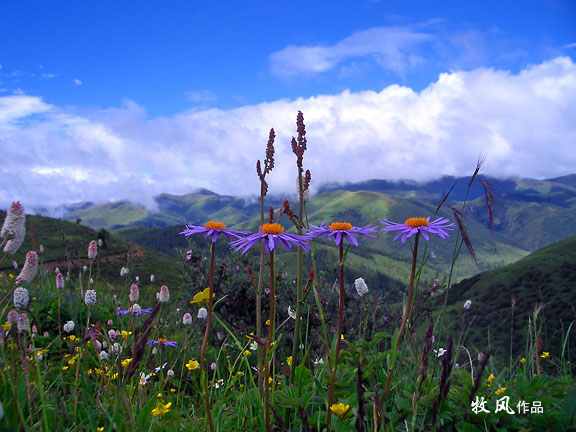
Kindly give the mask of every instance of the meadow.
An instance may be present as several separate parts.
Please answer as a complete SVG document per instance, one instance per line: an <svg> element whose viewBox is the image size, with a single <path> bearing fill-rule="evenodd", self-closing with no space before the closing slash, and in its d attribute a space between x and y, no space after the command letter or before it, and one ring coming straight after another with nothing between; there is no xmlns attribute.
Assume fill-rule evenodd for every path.
<svg viewBox="0 0 576 432"><path fill-rule="evenodd" d="M389 221L385 210L368 226L355 226L347 220L308 220L310 171L303 169L307 140L302 113L297 114L297 137L292 139L299 202L266 209L267 177L274 170L275 136L271 129L263 160L255 164L260 183L260 227L257 232L229 229L220 221L208 220L203 224L182 226L177 235L190 238L190 249L182 252L174 278L163 277L159 267L136 267L135 255L143 251L127 250L105 231L97 232L83 250L67 248L65 234L55 231L49 244L61 242L65 257L56 268L54 257L62 255L44 247L25 226L24 208L17 201L8 209L2 229L2 265L14 260L13 267L0 273L0 430L13 431L430 431L576 431L576 390L570 342L574 340L573 321L553 346L542 331L542 304L537 304L525 324L523 352L502 362L487 338L484 352L468 347L467 337L474 328L471 312L483 305L464 297L456 309L451 298L450 315L446 314L454 267L463 254L474 256L474 240L466 230L467 199L457 207L448 206L449 190L430 215L410 214L405 220ZM407 289L399 302L360 278L345 276L355 265L353 254L375 239L399 243ZM431 240L452 257L441 276L427 271ZM30 245L21 263L14 259L21 244ZM479 160L467 187L474 185L482 165ZM434 305L421 294L435 289ZM486 188L487 214L494 204ZM220 248L233 249L232 254L218 254ZM438 216L447 208L451 219Z"/></svg>

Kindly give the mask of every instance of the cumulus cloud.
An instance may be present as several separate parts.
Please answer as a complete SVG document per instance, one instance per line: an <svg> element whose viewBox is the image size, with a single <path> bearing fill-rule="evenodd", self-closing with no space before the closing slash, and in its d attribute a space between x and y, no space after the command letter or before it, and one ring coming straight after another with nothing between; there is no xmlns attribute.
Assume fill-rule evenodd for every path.
<svg viewBox="0 0 576 432"><path fill-rule="evenodd" d="M293 193L296 170L289 139L296 134L295 120L298 109L304 113L307 128L308 150L304 158L305 167L310 169L315 187L327 182L359 181L374 178L428 180L444 174L469 175L480 155L486 155L484 173L501 177L518 176L545 178L573 173L576 166L576 125L572 119L576 108L576 66L570 58L561 57L529 67L516 74L501 70L485 69L441 74L436 82L419 92L394 84L379 91L350 92L293 100L280 100L227 110L209 109L188 111L169 117L150 118L143 107L129 100L119 107L87 112L51 105L34 96L18 95L0 97L0 149L3 162L0 166L0 207L6 208L12 200L21 200L26 207L53 206L80 201L102 201L128 199L151 206L154 196L162 192L184 194L199 188L207 188L221 194L242 195L258 194L259 188L255 168L256 159L263 159L270 128L276 129L276 167L269 177L270 193Z"/></svg>

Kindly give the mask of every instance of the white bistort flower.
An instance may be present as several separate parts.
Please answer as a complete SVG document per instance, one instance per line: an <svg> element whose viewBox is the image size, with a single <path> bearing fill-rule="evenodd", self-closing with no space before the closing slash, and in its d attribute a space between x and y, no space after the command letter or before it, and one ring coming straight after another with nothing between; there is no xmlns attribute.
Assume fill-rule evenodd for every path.
<svg viewBox="0 0 576 432"><path fill-rule="evenodd" d="M37 273L38 265L38 257L35 251L31 251L26 254L25 262L20 273L16 279L16 283L21 285L26 284L32 282Z"/></svg>
<svg viewBox="0 0 576 432"><path fill-rule="evenodd" d="M205 308L200 308L198 311L198 319L206 319L208 314L207 309Z"/></svg>
<svg viewBox="0 0 576 432"><path fill-rule="evenodd" d="M85 298L84 300L86 305L89 306L94 306L96 303L97 298L96 297L96 291L91 289L92 290L87 290L85 294Z"/></svg>
<svg viewBox="0 0 576 432"><path fill-rule="evenodd" d="M27 289L22 287L18 287L14 290L13 295L13 300L14 306L15 308L24 309L28 306L29 300L29 294Z"/></svg>
<svg viewBox="0 0 576 432"><path fill-rule="evenodd" d="M356 278L354 285L357 292L360 297L361 297L368 293L369 291L367 285L364 280L363 278L358 278L357 280Z"/></svg>
<svg viewBox="0 0 576 432"><path fill-rule="evenodd" d="M75 323L72 321L68 321L64 324L63 329L66 333L68 333L72 332L75 326Z"/></svg>

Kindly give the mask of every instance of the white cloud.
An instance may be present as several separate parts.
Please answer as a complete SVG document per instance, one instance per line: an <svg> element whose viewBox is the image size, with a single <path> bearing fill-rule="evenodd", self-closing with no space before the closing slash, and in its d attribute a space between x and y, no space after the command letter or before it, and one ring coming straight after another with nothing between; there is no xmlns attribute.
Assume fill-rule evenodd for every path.
<svg viewBox="0 0 576 432"><path fill-rule="evenodd" d="M84 83L79 79L75 78L74 80L73 78L73 83L78 86L80 86Z"/></svg>
<svg viewBox="0 0 576 432"><path fill-rule="evenodd" d="M6 207L12 200L21 200L27 208L90 200L97 201L129 199L151 206L153 196L162 192L184 194L202 186L223 194L243 195L258 194L259 188L255 169L256 159L263 159L270 128L276 129L276 167L269 177L270 193L293 193L296 170L289 140L296 134L295 120L298 109L304 112L309 147L304 158L305 167L311 169L314 186L327 182L359 181L374 178L428 180L444 174L469 175L479 156L486 155L484 173L497 176L553 177L576 172L576 125L572 119L576 108L576 66L569 58L559 57L548 62L528 67L518 74L492 69L445 73L420 93L395 84L380 91L349 92L294 100L281 100L228 110L211 109L187 111L171 117L149 118L143 108L128 100L121 107L80 114L70 109L47 104L37 97L22 95L0 97L0 150L3 162L0 166L0 207Z"/></svg>
<svg viewBox="0 0 576 432"><path fill-rule="evenodd" d="M414 55L415 48L420 47L434 40L435 36L428 32L420 31L415 28L406 26L394 26L392 27L379 27L357 32L332 45L298 46L291 45L270 55L271 70L275 74L283 76L290 76L305 73L315 73L324 72L333 68L347 60L360 57L369 57L381 67L395 72L402 73L409 67L422 61L421 57Z"/></svg>

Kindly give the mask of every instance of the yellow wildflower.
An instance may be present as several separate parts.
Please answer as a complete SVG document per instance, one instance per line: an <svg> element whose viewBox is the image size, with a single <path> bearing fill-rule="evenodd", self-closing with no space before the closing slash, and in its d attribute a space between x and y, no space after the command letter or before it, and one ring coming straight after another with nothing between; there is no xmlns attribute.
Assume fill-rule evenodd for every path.
<svg viewBox="0 0 576 432"><path fill-rule="evenodd" d="M186 365L187 369L191 371L197 369L198 369L199 365L198 361L194 360L189 360L189 361Z"/></svg>
<svg viewBox="0 0 576 432"><path fill-rule="evenodd" d="M150 413L154 416L162 416L169 412L169 409L172 404L171 402L164 404L162 402L158 402L158 403L155 408Z"/></svg>
<svg viewBox="0 0 576 432"><path fill-rule="evenodd" d="M524 362L525 364L527 360L526 359L526 358L522 357L520 360L520 363L524 364Z"/></svg>
<svg viewBox="0 0 576 432"><path fill-rule="evenodd" d="M132 333L133 332L128 332L124 330L123 329L120 333L120 334L123 339L127 339Z"/></svg>
<svg viewBox="0 0 576 432"><path fill-rule="evenodd" d="M210 290L211 289L207 288L202 291L194 295L193 299L190 302L190 304L203 304L208 303L209 299L209 292ZM213 293L213 297L215 296Z"/></svg>
<svg viewBox="0 0 576 432"><path fill-rule="evenodd" d="M97 432L103 432L104 431L104 427L98 427L97 430Z"/></svg>
<svg viewBox="0 0 576 432"><path fill-rule="evenodd" d="M11 327L11 326L12 325L7 322L1 325L0 326L1 327L6 331L9 331Z"/></svg>
<svg viewBox="0 0 576 432"><path fill-rule="evenodd" d="M550 356L549 352L543 352L543 353L540 357L544 359L548 358Z"/></svg>
<svg viewBox="0 0 576 432"><path fill-rule="evenodd" d="M330 410L336 415L340 417L344 416L348 411L350 408L350 406L346 404L338 403L330 406Z"/></svg>
<svg viewBox="0 0 576 432"><path fill-rule="evenodd" d="M496 395L500 395L504 393L507 389L506 387L503 387L498 390L496 391L495 392Z"/></svg>
<svg viewBox="0 0 576 432"><path fill-rule="evenodd" d="M286 359L287 365L290 366L291 366L292 360L292 356L288 356Z"/></svg>
<svg viewBox="0 0 576 432"><path fill-rule="evenodd" d="M251 351L247 350L245 350L244 353L246 356L250 356L251 355Z"/></svg>
<svg viewBox="0 0 576 432"><path fill-rule="evenodd" d="M122 367L127 367L130 363L132 360L132 358L127 358L129 359L122 360L121 363Z"/></svg>
<svg viewBox="0 0 576 432"><path fill-rule="evenodd" d="M488 387L492 386L494 382L495 377L494 374L490 374L487 380L488 382Z"/></svg>

